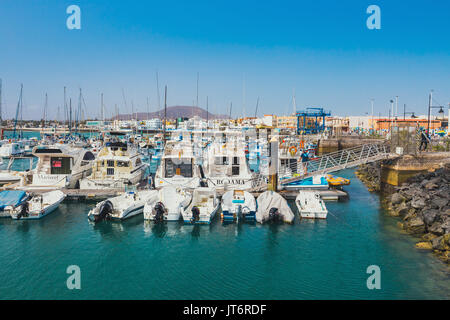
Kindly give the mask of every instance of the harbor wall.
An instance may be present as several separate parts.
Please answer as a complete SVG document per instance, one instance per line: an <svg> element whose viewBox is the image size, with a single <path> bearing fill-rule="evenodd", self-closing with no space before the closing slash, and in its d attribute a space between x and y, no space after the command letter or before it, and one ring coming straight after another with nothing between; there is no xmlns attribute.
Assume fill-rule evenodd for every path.
<svg viewBox="0 0 450 320"><path fill-rule="evenodd" d="M430 250L446 263L450 263L450 152L437 152L435 153L423 153L417 156L405 155L395 159L385 160L360 166L357 171L357 175L367 186L370 191L375 191L380 193L381 204L387 214L399 219L398 226L406 232L421 239L415 244L418 249Z"/></svg>
<svg viewBox="0 0 450 320"><path fill-rule="evenodd" d="M369 144L376 143L380 142L380 139L369 138L365 138L357 136L350 136L346 137L332 138L322 139L318 140L318 154L321 155L332 152L338 151L344 149L360 146L365 144Z"/></svg>

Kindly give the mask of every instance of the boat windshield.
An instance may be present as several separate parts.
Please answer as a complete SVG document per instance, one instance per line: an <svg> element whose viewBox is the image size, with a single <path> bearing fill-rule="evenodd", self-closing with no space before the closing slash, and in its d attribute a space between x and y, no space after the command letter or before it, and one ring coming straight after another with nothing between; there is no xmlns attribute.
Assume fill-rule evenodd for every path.
<svg viewBox="0 0 450 320"><path fill-rule="evenodd" d="M191 159L180 160L174 161L171 159L166 159L165 162L165 178L170 178L174 176L175 175L179 175L185 177L189 177L187 178L193 177L193 170L192 163Z"/></svg>

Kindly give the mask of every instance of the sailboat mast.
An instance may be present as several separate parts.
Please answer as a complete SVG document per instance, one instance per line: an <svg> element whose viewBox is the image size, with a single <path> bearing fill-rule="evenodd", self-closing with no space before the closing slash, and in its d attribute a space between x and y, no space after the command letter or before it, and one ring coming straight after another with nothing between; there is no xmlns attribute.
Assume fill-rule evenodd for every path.
<svg viewBox="0 0 450 320"><path fill-rule="evenodd" d="M13 140L16 136L16 128L18 120L19 115L19 111L21 107L22 103L22 96L23 88L23 84L21 84L20 94L19 97L18 104L16 110L16 114L14 127L13 136Z"/></svg>

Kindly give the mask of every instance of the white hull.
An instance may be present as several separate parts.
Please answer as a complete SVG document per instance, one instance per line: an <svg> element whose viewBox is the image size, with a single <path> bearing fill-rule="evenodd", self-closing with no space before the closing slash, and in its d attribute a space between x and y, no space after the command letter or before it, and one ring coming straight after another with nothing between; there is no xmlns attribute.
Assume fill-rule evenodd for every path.
<svg viewBox="0 0 450 320"><path fill-rule="evenodd" d="M320 196L317 192L309 191L300 191L296 198L295 202L301 218L316 219L326 219L328 211L323 201Z"/></svg>
<svg viewBox="0 0 450 320"><path fill-rule="evenodd" d="M52 194L52 197L49 197L52 202L51 204L44 203L42 208L38 203L36 209L34 209L34 205L30 204L31 208L27 216L23 216L19 218L18 214L19 214L20 207L18 207L10 213L12 219L19 220L17 219L24 220L29 220L40 219L56 210L61 202L65 199L65 194L59 191L53 191L46 194L41 195L44 197L47 195ZM27 202L32 204L33 199Z"/></svg>

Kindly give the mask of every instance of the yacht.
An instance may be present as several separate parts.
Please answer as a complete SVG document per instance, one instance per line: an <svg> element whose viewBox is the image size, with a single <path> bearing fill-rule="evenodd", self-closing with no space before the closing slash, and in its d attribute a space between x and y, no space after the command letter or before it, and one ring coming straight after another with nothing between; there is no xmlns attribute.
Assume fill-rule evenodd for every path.
<svg viewBox="0 0 450 320"><path fill-rule="evenodd" d="M120 142L108 142L102 150L98 154L93 165L92 174L85 178L81 179L80 184L80 189L124 188L126 186L136 186L139 182L145 178L145 172L148 165L144 163L136 149L132 148L130 149L126 143Z"/></svg>
<svg viewBox="0 0 450 320"><path fill-rule="evenodd" d="M11 143L6 143L0 146L0 157L4 158L8 158L14 156L19 156L23 154L24 153L24 149L22 143L13 142Z"/></svg>
<svg viewBox="0 0 450 320"><path fill-rule="evenodd" d="M236 190L234 189L247 190L251 189L255 180L255 175L250 170L247 163L244 149L244 145L236 141L230 141L232 142L222 143L215 142L210 145L207 151L207 160L204 167L205 176L207 177L208 183L215 187L219 191Z"/></svg>
<svg viewBox="0 0 450 320"><path fill-rule="evenodd" d="M78 188L80 179L89 175L92 171L92 165L95 158L94 154L90 151L78 148L71 148L64 145L54 145L52 146L38 146L33 148L32 155L38 158L37 166L28 172L23 179L19 188L39 188L43 189L50 188Z"/></svg>
<svg viewBox="0 0 450 320"><path fill-rule="evenodd" d="M166 186L172 186L193 189L200 186L202 175L201 170L195 159L192 146L190 143L176 142L168 142L165 147L163 156L162 156L160 164L155 175L155 188L159 189Z"/></svg>

